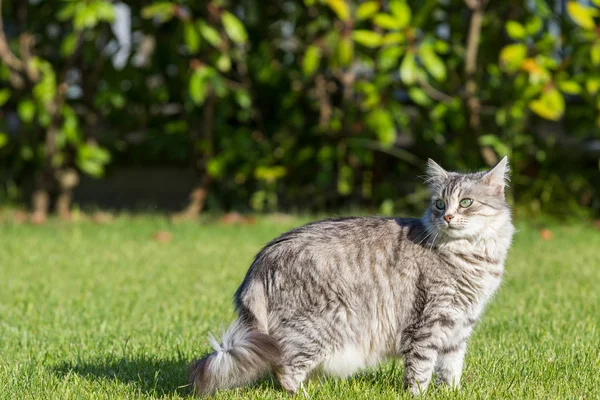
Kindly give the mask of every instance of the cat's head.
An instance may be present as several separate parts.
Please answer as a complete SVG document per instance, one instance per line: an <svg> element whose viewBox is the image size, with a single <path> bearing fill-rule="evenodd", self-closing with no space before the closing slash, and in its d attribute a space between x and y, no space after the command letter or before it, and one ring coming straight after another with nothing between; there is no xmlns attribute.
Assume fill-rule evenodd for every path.
<svg viewBox="0 0 600 400"><path fill-rule="evenodd" d="M430 206L423 218L424 223L429 231L442 237L457 238L473 238L490 233L510 221L510 210L505 200L505 187L508 180L509 167L507 157L504 157L494 168L487 172L481 172L465 174L447 171L432 160L428 159L427 179L426 181L432 190Z"/></svg>

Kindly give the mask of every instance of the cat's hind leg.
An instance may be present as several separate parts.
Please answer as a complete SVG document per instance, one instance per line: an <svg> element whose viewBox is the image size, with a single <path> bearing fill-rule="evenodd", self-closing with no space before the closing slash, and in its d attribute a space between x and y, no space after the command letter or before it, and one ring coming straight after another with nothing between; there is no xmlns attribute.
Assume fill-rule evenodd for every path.
<svg viewBox="0 0 600 400"><path fill-rule="evenodd" d="M285 335L280 336L279 343L281 350L281 355L280 360L275 369L275 374L278 381L285 390L291 393L295 393L301 388L301 384L305 381L312 371L322 363L323 359L324 345L317 340L298 335L298 332L289 332Z"/></svg>
<svg viewBox="0 0 600 400"><path fill-rule="evenodd" d="M275 368L275 373L276 377L283 389L290 393L295 393L300 389L306 394L303 385L309 375L321 361L320 357L300 351L299 352L289 357L284 357L279 365Z"/></svg>

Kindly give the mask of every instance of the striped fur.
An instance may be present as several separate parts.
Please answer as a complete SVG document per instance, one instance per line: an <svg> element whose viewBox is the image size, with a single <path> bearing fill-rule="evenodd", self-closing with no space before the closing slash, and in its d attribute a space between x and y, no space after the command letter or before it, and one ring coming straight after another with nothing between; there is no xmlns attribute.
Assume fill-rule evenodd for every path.
<svg viewBox="0 0 600 400"><path fill-rule="evenodd" d="M339 376L346 376L391 357L403 357L405 365L405 387L414 393L426 390L435 371L440 384L459 385L468 339L487 302L500 284L504 263L514 230L509 209L504 199L504 189L508 168L504 159L488 173L462 174L446 171L430 160L427 178L433 192L430 206L422 219L369 218L343 218L321 221L291 230L268 244L256 257L234 298L239 317L225 338L222 346L215 344L216 352L192 365L190 378L199 394L209 394L220 388L229 388L244 384L269 371L273 371L284 389L294 393L311 372L319 372ZM473 198L473 204L466 208L459 205L463 198ZM442 200L445 206L442 211L436 207L436 200ZM443 217L452 214L453 218L447 223Z"/></svg>

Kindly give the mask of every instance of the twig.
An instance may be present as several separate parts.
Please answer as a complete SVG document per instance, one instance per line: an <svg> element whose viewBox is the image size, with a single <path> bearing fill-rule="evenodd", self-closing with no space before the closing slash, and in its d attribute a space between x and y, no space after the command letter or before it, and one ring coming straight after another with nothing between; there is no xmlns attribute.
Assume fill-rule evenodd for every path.
<svg viewBox="0 0 600 400"><path fill-rule="evenodd" d="M447 103L453 100L453 97L435 88L429 84L425 78L419 77L418 82L420 85L429 96L435 100L442 102Z"/></svg>
<svg viewBox="0 0 600 400"><path fill-rule="evenodd" d="M421 166L422 162L419 158L410 152L404 149L395 146L389 147L385 146L378 142L374 140L363 138L348 138L346 142L351 147L359 147L366 148L378 151L392 156L402 160L410 164L417 166Z"/></svg>

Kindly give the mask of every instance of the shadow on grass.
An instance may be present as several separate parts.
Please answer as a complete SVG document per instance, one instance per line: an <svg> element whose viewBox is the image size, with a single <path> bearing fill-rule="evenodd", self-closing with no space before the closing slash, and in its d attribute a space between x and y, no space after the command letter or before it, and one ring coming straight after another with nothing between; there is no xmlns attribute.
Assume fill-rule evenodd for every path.
<svg viewBox="0 0 600 400"><path fill-rule="evenodd" d="M178 395L184 397L192 395L192 387L187 384L187 369L189 362L185 360L163 360L152 358L137 357L132 359L120 358L93 361L87 360L81 360L77 362L65 363L53 367L54 372L63 377L73 373L92 381L107 379L133 386L143 394L152 395L160 397Z"/></svg>
<svg viewBox="0 0 600 400"><path fill-rule="evenodd" d="M161 360L153 358L138 357L132 359L126 358L110 359L94 361L82 360L75 362L60 364L52 368L55 373L64 377L70 374L75 374L91 381L106 380L106 379L132 386L137 391L142 394L160 397L171 397L176 395L183 397L192 397L193 393L191 385L188 385L187 370L191 360ZM259 390L265 392L277 392L282 390L271 376L267 376L244 388L237 389L239 395L247 391Z"/></svg>

